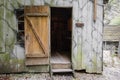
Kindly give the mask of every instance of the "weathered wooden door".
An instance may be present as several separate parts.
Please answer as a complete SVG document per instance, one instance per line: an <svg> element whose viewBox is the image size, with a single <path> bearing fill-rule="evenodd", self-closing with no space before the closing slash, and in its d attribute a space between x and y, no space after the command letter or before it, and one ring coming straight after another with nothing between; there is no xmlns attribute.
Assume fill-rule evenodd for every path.
<svg viewBox="0 0 120 80"><path fill-rule="evenodd" d="M25 22L25 49L26 61L26 65L33 65L44 64L48 64L49 62L48 57L49 59L49 7L47 6L26 6L25 9L25 18L24 16Z"/></svg>

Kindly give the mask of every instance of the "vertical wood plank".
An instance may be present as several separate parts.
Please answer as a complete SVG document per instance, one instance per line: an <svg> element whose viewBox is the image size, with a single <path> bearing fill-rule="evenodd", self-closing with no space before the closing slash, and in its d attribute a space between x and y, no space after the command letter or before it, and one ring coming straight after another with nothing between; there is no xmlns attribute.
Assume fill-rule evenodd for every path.
<svg viewBox="0 0 120 80"><path fill-rule="evenodd" d="M84 26L82 28L82 32L81 36L82 40L82 62L81 66L82 64L82 69L85 69L86 68L87 60L87 50L86 52L87 46L87 19L88 21L87 16L87 3L88 5L87 1L89 0L79 0L79 17L80 21L84 23ZM86 14L85 15L85 13L86 13Z"/></svg>
<svg viewBox="0 0 120 80"><path fill-rule="evenodd" d="M82 56L83 58L82 53L82 29L81 28L77 28L77 67L78 65L77 69L81 70L82 68Z"/></svg>
<svg viewBox="0 0 120 80"><path fill-rule="evenodd" d="M72 27L73 25L72 30L72 58L73 68L76 69L78 68L76 67L80 67L76 65L78 65L77 62L77 55L78 57L77 52L77 29L75 25L78 15L78 5L77 1L73 1L73 22Z"/></svg>
<svg viewBox="0 0 120 80"><path fill-rule="evenodd" d="M82 66L82 56L83 58L82 53L82 27L77 27L77 65L78 63L77 67L78 65L77 69L82 70L83 69ZM82 23L82 17L81 19L82 14L82 10L79 9L83 6L82 5L81 2L83 1L78 1L78 18L77 22Z"/></svg>
<svg viewBox="0 0 120 80"><path fill-rule="evenodd" d="M86 66L87 64L86 68L86 72L87 72L91 73L92 71L91 70L93 66L92 63L92 34L91 36L92 29L92 25L93 15L92 17L93 9L92 2L90 1L88 1L87 10L88 11L87 14L88 18L86 19L88 19L87 24L87 44L85 45L87 45L86 49L87 53L87 58L88 56L87 61L87 63Z"/></svg>
<svg viewBox="0 0 120 80"><path fill-rule="evenodd" d="M98 5L99 4L103 4L103 0L98 0L97 2L97 13L98 11L97 16L97 23L96 24L97 28L98 32L97 30L98 36L97 34L98 38L97 36L98 41L97 39L98 43L96 44L98 44L98 48L97 57L97 73L102 73L103 67L103 48L102 50L103 44L102 45L103 35L103 14L102 16L103 12L103 6L102 5Z"/></svg>

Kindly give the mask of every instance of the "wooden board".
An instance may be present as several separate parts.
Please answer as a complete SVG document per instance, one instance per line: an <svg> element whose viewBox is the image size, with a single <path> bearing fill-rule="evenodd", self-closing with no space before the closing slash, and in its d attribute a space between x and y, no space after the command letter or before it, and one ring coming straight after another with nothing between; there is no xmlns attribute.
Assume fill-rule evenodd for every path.
<svg viewBox="0 0 120 80"><path fill-rule="evenodd" d="M37 16L39 15L35 16L36 15L28 16L27 14L37 13L40 14L49 14L49 7L47 6L36 6L28 7L29 6L25 7L25 51L26 57L48 57L49 55L49 21L48 17L50 16Z"/></svg>
<svg viewBox="0 0 120 80"><path fill-rule="evenodd" d="M52 69L52 70L55 69L71 69L72 67L71 61L69 55L65 55L69 53L65 52L55 52L53 53L52 54L50 61Z"/></svg>
<svg viewBox="0 0 120 80"><path fill-rule="evenodd" d="M62 72L73 72L73 70L71 69L54 69L51 71L55 73Z"/></svg>
<svg viewBox="0 0 120 80"><path fill-rule="evenodd" d="M27 58L25 63L27 66L36 65L48 65L49 63L49 59L47 58L35 58L37 57L33 58L34 57L30 58Z"/></svg>
<svg viewBox="0 0 120 80"><path fill-rule="evenodd" d="M120 39L120 26L110 25L105 25L104 29L103 40L106 41L119 41Z"/></svg>
<svg viewBox="0 0 120 80"><path fill-rule="evenodd" d="M69 57L66 55L65 54L67 53L63 52L62 54L59 52L55 52L57 53L52 53L51 59L50 60L52 61L49 61L53 64L69 64L71 62Z"/></svg>

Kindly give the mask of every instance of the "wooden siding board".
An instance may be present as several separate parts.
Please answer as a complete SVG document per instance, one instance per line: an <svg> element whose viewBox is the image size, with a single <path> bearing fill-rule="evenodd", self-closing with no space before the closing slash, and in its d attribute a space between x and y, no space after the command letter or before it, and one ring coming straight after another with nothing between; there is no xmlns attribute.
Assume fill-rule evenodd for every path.
<svg viewBox="0 0 120 80"><path fill-rule="evenodd" d="M77 38L77 42L78 40L77 45L77 65L78 67L76 68L81 69L82 69L82 56L83 58L82 53L82 32L81 28L77 28L77 34L78 32Z"/></svg>
<svg viewBox="0 0 120 80"><path fill-rule="evenodd" d="M99 43L101 44L100 42L102 39L99 40L99 36L98 38L99 35L101 39L102 38L102 36L98 34L102 34L102 32L97 32L100 30L102 30L103 25L101 24L103 23L99 21L99 16L101 19L102 15L99 15L102 13L97 13L97 20L95 24L93 21L94 21L93 18L93 3L90 1L86 0L86 1L84 0L83 1L79 1L79 15L78 13L79 18L78 21L80 22L84 22L84 27L80 28L76 28L77 30L77 56L78 56L80 57L75 57L79 64L78 65L79 66L74 65L76 70L86 69L87 72L92 73L96 73L98 72L100 73L101 68L102 70L102 65L100 68L99 66L100 70L98 71L98 69L97 64L98 66L100 62L100 66L102 63L98 59L100 58L98 57L102 55L102 53L103 52L98 52L98 48L102 51L102 47L99 47ZM102 8L102 6L100 6L98 9L98 4L97 6L97 12L98 12L100 7L101 10ZM99 55L96 54L100 53L99 54ZM86 13L88 14L83 14ZM100 27L99 29L97 28ZM74 19L76 19L75 17ZM102 21L102 19L100 20ZM77 64L77 62L75 63Z"/></svg>
<svg viewBox="0 0 120 80"><path fill-rule="evenodd" d="M92 34L91 36L92 29L92 19L93 21L92 16L92 11L93 13L92 8L92 2L90 1L88 1L87 9L88 13L87 11L88 16L87 27L87 49L86 47L87 53L87 58L88 56L87 61L88 61L86 65L87 65L86 69L86 73L87 72L91 73L92 71L92 66L93 68L92 61Z"/></svg>
<svg viewBox="0 0 120 80"><path fill-rule="evenodd" d="M76 67L80 67L76 65L78 65L77 62L79 59L76 57L78 56L77 53L77 29L75 25L77 19L78 11L77 13L78 9L78 6L77 1L73 1L73 23L72 27L73 25L72 30L72 56L73 68L76 69L78 68ZM76 13L75 14L75 12L76 12ZM78 60L77 61L77 59L78 59Z"/></svg>
<svg viewBox="0 0 120 80"><path fill-rule="evenodd" d="M92 62L92 66L91 70L94 74L97 70L97 53L98 43L97 45L98 42L97 41L98 37L97 32L98 34L97 27L99 26L95 25L97 23L95 22L96 23L92 22L92 33L91 31L92 39L92 45L91 46L92 50L92 54L91 58ZM93 14L94 16L94 13ZM93 20L92 19L92 21L93 21Z"/></svg>
<svg viewBox="0 0 120 80"><path fill-rule="evenodd" d="M78 27L77 31L78 35L77 34L78 38L77 36L78 40L78 47L77 45L78 49L77 53L79 57L79 60L78 60L80 64L79 67L80 65L80 69L82 69L82 56L83 58L82 53L82 27ZM81 13L83 12L80 10L82 6L81 3L83 1L78 1L78 22L82 22L82 18L79 18L83 15Z"/></svg>
<svg viewBox="0 0 120 80"><path fill-rule="evenodd" d="M98 24L95 25L97 26L98 29L98 38L97 39L98 39L98 43L97 44L98 44L98 52L97 52L97 73L102 73L102 70L103 70L103 51L102 51L102 47L104 47L102 46L102 40L103 40L103 15L100 14L103 14L103 6L97 5L98 8L97 8L97 11L98 13L97 13L97 20L98 20ZM98 0L98 2L99 4L102 4L103 2L102 0ZM98 11L99 11L99 12ZM101 12L101 13L100 13Z"/></svg>
<svg viewBox="0 0 120 80"><path fill-rule="evenodd" d="M87 61L86 52L87 54L86 50L87 44L86 45L87 41L86 43L87 37L87 22L88 18L87 20L87 14L84 13L87 13L87 1L89 0L79 0L79 7L80 5L79 10L79 16L80 22L83 22L84 24L84 26L80 29L82 29L82 33L81 31L82 35L81 33L82 37L81 35L82 41L81 45L82 43L82 69L85 69L86 67Z"/></svg>

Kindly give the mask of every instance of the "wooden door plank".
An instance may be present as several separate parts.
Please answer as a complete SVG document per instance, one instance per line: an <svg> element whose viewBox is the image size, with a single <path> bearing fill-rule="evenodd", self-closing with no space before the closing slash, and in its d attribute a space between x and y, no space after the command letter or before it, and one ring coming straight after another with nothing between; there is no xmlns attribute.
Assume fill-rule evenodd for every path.
<svg viewBox="0 0 120 80"><path fill-rule="evenodd" d="M36 58L30 57L32 58L27 58L25 63L27 66L36 65L45 65L49 64L49 59L47 58L38 58L34 57Z"/></svg>
<svg viewBox="0 0 120 80"><path fill-rule="evenodd" d="M40 44L45 54L48 52L46 52L47 50L45 48L41 39L36 32L32 23L26 15L25 17L29 23L30 27L32 30L35 36L35 37L37 40L39 44L39 46Z"/></svg>
<svg viewBox="0 0 120 80"><path fill-rule="evenodd" d="M61 72L73 72L73 70L71 69L52 69L52 72L56 73Z"/></svg>
<svg viewBox="0 0 120 80"><path fill-rule="evenodd" d="M39 17L46 16L47 18L48 14L49 13L27 13L26 16L28 16Z"/></svg>

